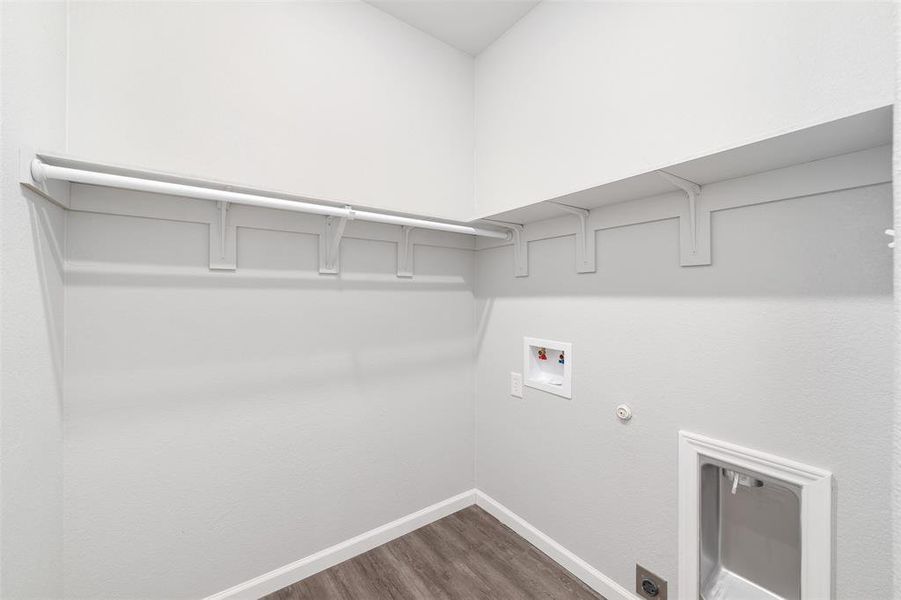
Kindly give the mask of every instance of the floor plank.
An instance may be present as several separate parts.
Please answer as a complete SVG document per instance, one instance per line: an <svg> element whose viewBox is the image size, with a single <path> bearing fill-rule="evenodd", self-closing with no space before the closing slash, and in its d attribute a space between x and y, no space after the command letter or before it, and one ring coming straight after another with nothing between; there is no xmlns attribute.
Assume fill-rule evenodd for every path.
<svg viewBox="0 0 901 600"><path fill-rule="evenodd" d="M521 537L477 506L471 506L372 550L266 596L263 600L522 600L598 600L603 598Z"/></svg>

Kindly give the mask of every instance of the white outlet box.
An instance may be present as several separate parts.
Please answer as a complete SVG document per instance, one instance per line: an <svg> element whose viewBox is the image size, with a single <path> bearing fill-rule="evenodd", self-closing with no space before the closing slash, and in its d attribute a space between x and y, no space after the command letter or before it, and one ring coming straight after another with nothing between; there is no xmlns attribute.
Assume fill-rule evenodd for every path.
<svg viewBox="0 0 901 600"><path fill-rule="evenodd" d="M524 364L524 385L567 398L572 398L572 368L573 360L571 343L535 338L526 337L523 344Z"/></svg>
<svg viewBox="0 0 901 600"><path fill-rule="evenodd" d="M510 395L519 398L523 398L523 378L521 373L511 372L510 375Z"/></svg>

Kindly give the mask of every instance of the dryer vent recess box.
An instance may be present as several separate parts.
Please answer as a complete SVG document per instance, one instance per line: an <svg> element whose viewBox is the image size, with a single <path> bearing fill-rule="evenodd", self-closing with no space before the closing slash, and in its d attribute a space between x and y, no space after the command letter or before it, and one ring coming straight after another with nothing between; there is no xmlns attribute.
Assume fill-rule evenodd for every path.
<svg viewBox="0 0 901 600"><path fill-rule="evenodd" d="M572 370L573 360L571 343L555 341L544 339L525 337L523 345L524 360L523 369L525 386L537 389L567 398L572 398Z"/></svg>

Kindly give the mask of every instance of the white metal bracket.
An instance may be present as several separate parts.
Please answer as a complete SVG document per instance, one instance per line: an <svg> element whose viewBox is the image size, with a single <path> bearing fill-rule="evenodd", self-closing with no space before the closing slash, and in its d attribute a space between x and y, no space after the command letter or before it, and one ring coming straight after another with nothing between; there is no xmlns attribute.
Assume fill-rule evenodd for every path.
<svg viewBox="0 0 901 600"><path fill-rule="evenodd" d="M555 205L567 212L576 215L579 220L579 226L576 232L576 269L577 273L587 273L596 272L596 252L595 235L589 224L590 211L587 209L575 207L552 201L549 202Z"/></svg>
<svg viewBox="0 0 901 600"><path fill-rule="evenodd" d="M18 172L20 184L51 202L65 209L70 208L69 195L70 184L67 182L49 179L45 179L40 173L41 163L37 159L37 153L31 148L22 146L19 150L19 159Z"/></svg>
<svg viewBox="0 0 901 600"><path fill-rule="evenodd" d="M514 261L515 271L514 273L516 277L526 277L529 273L528 244L524 235L524 226L520 224L510 224L514 249Z"/></svg>
<svg viewBox="0 0 901 600"><path fill-rule="evenodd" d="M885 229L885 234L893 238L893 242L892 240L888 245L889 248L895 248L896 242L894 241L896 234L895 230L893 229Z"/></svg>
<svg viewBox="0 0 901 600"><path fill-rule="evenodd" d="M397 277L401 277L408 278L413 277L413 252L412 237L411 233L414 228L409 226L402 226L400 239L397 246Z"/></svg>
<svg viewBox="0 0 901 600"><path fill-rule="evenodd" d="M236 270L236 227L229 225L228 219L229 203L222 201L216 202L217 218L210 223L210 270Z"/></svg>
<svg viewBox="0 0 901 600"><path fill-rule="evenodd" d="M528 244L524 235L524 226L519 224L490 220L510 230L510 240L512 238L514 254L514 275L517 277L524 277L528 276L529 263L528 256Z"/></svg>
<svg viewBox="0 0 901 600"><path fill-rule="evenodd" d="M319 240L319 251L320 263L319 270L320 274L336 274L339 272L340 260L340 243L344 233L347 222L354 219L354 212L350 206L344 207L348 211L346 217L326 217L325 229Z"/></svg>
<svg viewBox="0 0 901 600"><path fill-rule="evenodd" d="M688 204L687 214L680 219L681 233L680 253L682 266L711 265L710 230L710 211L700 206L701 186L695 183L662 170L656 172L672 184L686 193Z"/></svg>

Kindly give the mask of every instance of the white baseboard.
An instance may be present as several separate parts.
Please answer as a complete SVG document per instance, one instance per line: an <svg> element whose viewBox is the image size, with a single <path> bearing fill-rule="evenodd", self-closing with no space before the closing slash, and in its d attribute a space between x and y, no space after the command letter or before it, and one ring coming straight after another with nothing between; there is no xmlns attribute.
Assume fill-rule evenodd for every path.
<svg viewBox="0 0 901 600"><path fill-rule="evenodd" d="M486 494L474 489L462 493L274 570L210 596L204 600L254 600L329 568L469 506L476 504L535 546L608 600L640 600L640 598L599 571L495 500Z"/></svg>
<svg viewBox="0 0 901 600"><path fill-rule="evenodd" d="M476 504L532 544L608 600L642 600L638 596L605 575L501 504L483 492L476 490Z"/></svg>
<svg viewBox="0 0 901 600"><path fill-rule="evenodd" d="M210 596L204 600L254 600L329 568L469 506L475 504L475 490L470 490L413 513L296 561Z"/></svg>

